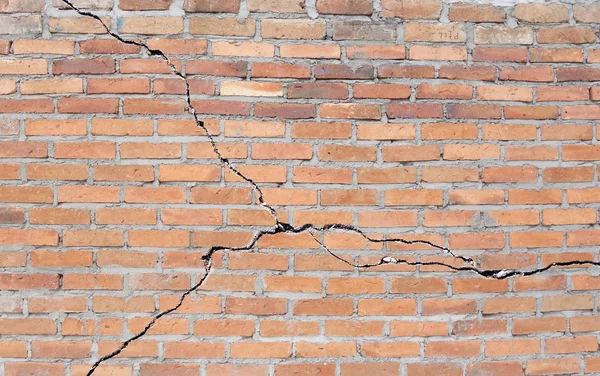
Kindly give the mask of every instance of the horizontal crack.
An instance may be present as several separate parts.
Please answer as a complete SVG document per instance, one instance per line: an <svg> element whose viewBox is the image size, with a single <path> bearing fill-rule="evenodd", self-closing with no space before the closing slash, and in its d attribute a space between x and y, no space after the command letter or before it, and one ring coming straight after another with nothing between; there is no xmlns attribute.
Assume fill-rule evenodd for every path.
<svg viewBox="0 0 600 376"><path fill-rule="evenodd" d="M98 359L92 366L86 375L90 376L104 362L119 355L134 341L144 336L155 324L159 319L175 311L181 307L189 295L199 289L207 279L210 273L214 253L220 251L248 251L255 247L260 239L265 236L286 233L299 234L307 231L319 246L337 259L357 269L367 269L389 264L402 264L414 266L441 266L456 271L466 271L476 273L482 277L498 279L504 279L515 276L528 276L544 272L555 267L581 265L600 266L600 262L579 260L552 263L542 268L526 270L510 269L482 269L475 266L472 258L458 255L448 248L438 245L426 240L408 240L401 238L376 239L371 237L358 227L341 224L329 224L322 226L307 224L296 227L288 223L280 221L274 208L265 202L263 193L258 184L243 174L232 165L228 159L223 157L214 138L198 115L191 101L190 86L186 76L178 70L163 51L150 48L147 44L133 40L125 39L113 32L109 28L100 17L92 13L80 10L68 0L61 0L80 15L93 18L100 22L108 34L122 43L139 46L146 50L148 54L162 57L175 75L184 80L186 88L186 103L187 109L193 116L198 127L204 131L210 142L213 150L222 164L243 180L251 185L257 193L259 203L263 208L267 209L276 222L275 226L270 229L256 232L251 241L243 247L212 246L202 258L204 263L205 273L198 282L182 294L178 303L174 306L157 314L140 332L126 340L114 351ZM318 239L316 234L335 230L355 233L372 243L381 243L424 244L449 254L453 257L464 262L468 266L457 266L435 261L427 262L413 261L387 256L381 258L377 263L365 264L358 264L350 262L333 252L325 243Z"/></svg>

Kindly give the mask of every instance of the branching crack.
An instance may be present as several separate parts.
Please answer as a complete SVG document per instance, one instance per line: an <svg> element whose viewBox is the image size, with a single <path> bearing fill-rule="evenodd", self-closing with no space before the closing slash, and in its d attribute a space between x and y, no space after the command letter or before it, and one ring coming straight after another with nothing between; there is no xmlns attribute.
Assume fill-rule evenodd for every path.
<svg viewBox="0 0 600 376"><path fill-rule="evenodd" d="M223 165L236 175L251 185L257 193L259 204L269 212L277 223L272 228L256 232L252 239L245 247L212 246L202 258L204 263L205 273L199 281L181 295L179 302L173 307L155 315L142 331L123 342L116 350L98 359L86 374L90 376L104 362L117 356L127 348L129 344L145 335L155 324L159 319L175 311L181 307L188 296L200 288L210 274L213 254L219 251L251 251L262 237L281 233L296 234L308 232L317 244L332 256L344 263L356 269L367 269L390 264L403 264L413 266L440 266L456 271L466 271L475 273L485 278L504 279L515 276L528 276L544 272L555 267L578 266L600 266L600 262L583 260L576 260L561 262L554 262L540 268L527 270L511 269L482 269L475 266L474 260L468 257L458 255L448 248L438 245L426 240L410 240L394 237L380 239L371 237L358 227L341 224L329 224L322 226L307 224L297 227L285 222L280 221L274 208L265 202L263 193L258 184L243 174L226 158L221 153L214 138L196 112L191 100L190 85L185 74L179 71L163 51L151 48L145 43L134 40L125 39L113 32L109 28L100 17L92 13L81 10L73 5L70 0L61 0L80 15L95 19L102 24L108 35L123 43L138 46L146 50L149 55L162 57L175 75L184 80L186 87L186 103L187 111L193 115L196 125L204 131L210 142L213 150ZM442 262L434 261L410 261L405 259L388 256L382 257L377 263L363 264L350 262L333 252L318 236L328 231L339 231L355 233L372 243L382 243L423 244L446 253L467 264L463 266L456 266Z"/></svg>

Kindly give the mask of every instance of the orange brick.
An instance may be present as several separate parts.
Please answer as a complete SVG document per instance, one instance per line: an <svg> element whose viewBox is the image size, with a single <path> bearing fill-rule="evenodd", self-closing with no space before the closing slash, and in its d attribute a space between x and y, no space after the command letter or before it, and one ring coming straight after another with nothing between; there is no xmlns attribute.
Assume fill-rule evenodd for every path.
<svg viewBox="0 0 600 376"><path fill-rule="evenodd" d="M513 322L513 334L519 335L520 334L526 334L548 332L562 332L566 331L566 319L562 317L545 317L543 318L535 318L515 319Z"/></svg>
<svg viewBox="0 0 600 376"><path fill-rule="evenodd" d="M54 153L54 157L60 159L113 159L116 155L116 145L112 142L95 141L93 142L55 142L54 145L55 149Z"/></svg>
<svg viewBox="0 0 600 376"><path fill-rule="evenodd" d="M119 187L101 186L60 186L58 190L58 201L62 203L65 202L93 202L110 203L119 202Z"/></svg>
<svg viewBox="0 0 600 376"><path fill-rule="evenodd" d="M88 166L80 164L59 164L55 165L49 164L28 164L26 167L27 178L31 180L52 180L75 181L84 181L88 179Z"/></svg>
<svg viewBox="0 0 600 376"><path fill-rule="evenodd" d="M72 78L70 79L54 79L32 80L28 80L21 83L21 94L58 94L83 93L83 80L79 78Z"/></svg>
<svg viewBox="0 0 600 376"><path fill-rule="evenodd" d="M5 228L0 230L0 244L8 245L12 244L33 245L40 245L54 246L58 245L58 233L54 230L39 230L17 229Z"/></svg>
<svg viewBox="0 0 600 376"><path fill-rule="evenodd" d="M292 342L233 342L230 349L232 358L288 358L292 356Z"/></svg>
<svg viewBox="0 0 600 376"><path fill-rule="evenodd" d="M201 342L169 342L165 344L165 358L174 359L193 359L198 358L201 354L202 358L221 358L225 356L225 343L217 342L211 342L207 343ZM169 373L174 371L180 374L184 374L180 368L171 370L174 365L155 365L156 369L154 374ZM185 365L187 371L188 368L191 374L199 371L199 365ZM141 371L144 371L143 366Z"/></svg>
<svg viewBox="0 0 600 376"><path fill-rule="evenodd" d="M213 43L212 47L212 51L215 56L230 56L253 57L274 57L274 45L266 42L245 42L235 43L224 41L218 41Z"/></svg>
<svg viewBox="0 0 600 376"><path fill-rule="evenodd" d="M482 308L482 313L485 314L510 313L536 312L536 298L509 298L499 297L497 298L490 298L485 301Z"/></svg>
<svg viewBox="0 0 600 376"><path fill-rule="evenodd" d="M538 359L528 360L525 371L527 375L540 375L563 374L572 374L580 372L580 365L579 358L562 358L560 359Z"/></svg>
<svg viewBox="0 0 600 376"><path fill-rule="evenodd" d="M429 357L469 357L478 356L480 353L480 349L481 341L477 340L463 341L432 341L427 343L425 347L425 355Z"/></svg>
<svg viewBox="0 0 600 376"><path fill-rule="evenodd" d="M88 251L68 251L60 252L44 251L38 250L40 251L32 251L31 256L31 262L33 266L38 267L88 267L92 265L92 253Z"/></svg>
<svg viewBox="0 0 600 376"><path fill-rule="evenodd" d="M313 39L317 40L321 39L325 39L326 31L326 24L324 20L280 19L264 19L261 23L261 34L264 39Z"/></svg>
<svg viewBox="0 0 600 376"><path fill-rule="evenodd" d="M11 363L7 362L5 368L6 376L17 376L29 373L30 374L40 373L44 373L56 375L65 375L65 365L57 363L45 363L27 362Z"/></svg>

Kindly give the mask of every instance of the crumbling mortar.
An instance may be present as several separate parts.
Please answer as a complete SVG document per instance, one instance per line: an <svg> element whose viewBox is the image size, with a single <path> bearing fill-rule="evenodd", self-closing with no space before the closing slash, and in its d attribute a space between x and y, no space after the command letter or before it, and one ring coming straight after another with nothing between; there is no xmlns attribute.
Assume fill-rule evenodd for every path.
<svg viewBox="0 0 600 376"><path fill-rule="evenodd" d="M193 116L197 126L203 130L220 162L233 173L252 186L256 194L259 204L269 212L275 221L275 225L269 229L257 231L252 240L244 247L212 246L202 258L204 265L204 274L191 288L182 293L176 305L155 315L142 330L125 341L111 353L100 358L93 364L87 374L91 376L102 363L118 355L127 348L129 344L145 335L155 324L159 319L175 311L181 307L188 296L200 288L210 274L212 267L212 258L215 253L221 251L251 251L262 237L281 233L294 234L308 232L319 247L323 249L333 257L354 268L357 272L363 269L368 269L389 264L400 264L412 266L442 266L451 270L473 272L483 277L501 280L516 276L529 276L547 271L555 267L568 266L600 266L600 262L596 261L576 260L561 262L555 262L539 268L526 270L510 269L484 269L477 267L473 259L465 256L458 255L447 247L438 245L425 240L407 240L402 238L392 237L372 238L361 229L354 226L341 224L328 224L321 226L310 224L296 226L281 221L274 208L265 202L262 191L256 182L242 174L230 162L228 158L224 158L217 146L215 139L209 131L193 107L191 100L190 85L184 73L180 72L165 53L158 49L153 49L143 42L126 39L115 33L104 23L100 17L92 13L78 9L68 0L61 0L80 15L93 18L100 22L108 35L122 43L134 45L141 47L151 56L159 56L165 60L173 74L185 81L186 89L186 104L188 112ZM338 231L351 232L359 235L371 243L380 243L384 245L390 243L415 244L424 244L437 250L442 251L463 262L466 266L456 266L442 262L432 261L409 261L405 259L388 256L382 257L378 262L365 264L348 261L331 250L321 239L322 235L328 231ZM309 9L313 1L308 0L306 4Z"/></svg>

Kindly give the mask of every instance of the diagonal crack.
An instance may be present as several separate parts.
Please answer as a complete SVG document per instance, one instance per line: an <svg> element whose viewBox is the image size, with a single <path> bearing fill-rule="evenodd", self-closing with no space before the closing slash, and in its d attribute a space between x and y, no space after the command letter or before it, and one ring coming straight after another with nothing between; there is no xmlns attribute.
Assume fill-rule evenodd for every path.
<svg viewBox="0 0 600 376"><path fill-rule="evenodd" d="M244 175L232 165L228 158L224 158L217 146L215 140L203 121L199 118L191 101L191 96L190 85L185 74L179 71L166 54L159 49L153 49L145 43L139 41L122 38L119 34L112 32L103 20L98 16L90 12L81 10L73 5L70 0L62 0L67 5L81 15L93 18L101 23L107 34L111 36L122 43L139 46L148 52L150 56L160 56L167 64L172 72L184 81L186 88L186 105L188 110L193 116L197 126L203 130L208 138L214 152L220 160L229 170L248 183L252 185L254 189L258 194L258 198L260 205L267 209L276 220L279 223L275 209L265 202L263 192L255 182Z"/></svg>
<svg viewBox="0 0 600 376"><path fill-rule="evenodd" d="M103 362L117 356L127 348L129 344L145 335L155 324L159 319L179 309L183 304L188 296L200 288L209 276L212 264L212 258L215 252L222 251L251 251L262 237L282 233L296 234L308 232L319 246L337 259L357 269L367 269L389 264L402 264L414 266L441 266L456 271L466 271L475 273L485 278L504 279L515 276L528 276L544 272L555 267L576 266L600 266L600 262L581 260L575 260L563 262L554 262L541 268L524 270L514 269L483 269L476 267L473 259L455 254L451 249L438 245L426 240L409 240L401 238L392 237L385 239L372 238L358 227L341 224L329 224L322 226L307 224L300 226L294 226L288 223L280 221L274 208L265 202L263 193L257 183L243 174L226 158L221 153L214 138L196 112L191 100L190 85L185 74L179 71L162 50L150 48L147 44L135 40L125 39L113 32L109 28L100 17L92 13L81 10L73 5L70 0L61 0L82 16L90 17L101 23L108 35L123 43L142 47L149 55L162 57L175 75L185 81L186 90L186 103L187 109L193 116L197 126L205 132L211 144L213 150L222 164L239 177L251 185L257 194L260 205L267 210L276 221L275 226L269 229L256 232L252 239L246 246L240 247L212 246L202 258L204 265L205 273L199 281L181 295L178 303L174 306L155 315L149 323L140 332L126 340L114 351L98 359L87 372L87 376L92 375ZM371 243L381 243L424 244L449 254L453 257L464 262L467 266L458 266L436 261L427 262L421 261L414 261L388 256L382 257L377 263L363 264L350 262L333 252L317 235L329 231L339 231L356 233Z"/></svg>

